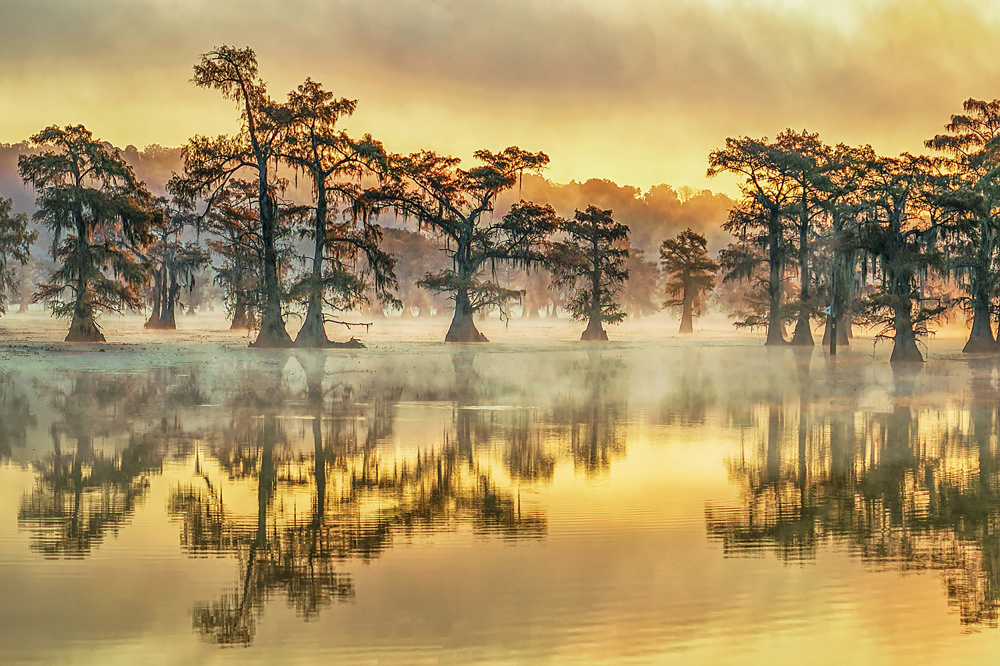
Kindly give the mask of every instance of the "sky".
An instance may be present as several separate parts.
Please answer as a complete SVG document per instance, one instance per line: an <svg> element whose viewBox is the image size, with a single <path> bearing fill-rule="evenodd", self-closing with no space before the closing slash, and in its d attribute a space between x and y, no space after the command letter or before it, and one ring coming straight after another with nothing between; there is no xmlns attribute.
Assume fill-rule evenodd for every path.
<svg viewBox="0 0 1000 666"><path fill-rule="evenodd" d="M16 143L49 124L85 124L96 136L119 145L181 145L192 135L234 132L239 116L232 102L189 82L198 56L221 44L253 47L272 96L281 99L308 75L339 95L360 100L355 116L344 125L355 134L370 132L395 153L429 149L470 160L473 150L515 145L551 156L547 177L558 182L603 178L645 189L659 182L732 192L734 183L706 179L707 156L730 136L772 137L786 128L819 132L827 142L869 143L885 154L922 150L923 141L940 131L967 98L1000 98L1000 2L957 0L616 0L87 0L0 0L0 142Z"/></svg>

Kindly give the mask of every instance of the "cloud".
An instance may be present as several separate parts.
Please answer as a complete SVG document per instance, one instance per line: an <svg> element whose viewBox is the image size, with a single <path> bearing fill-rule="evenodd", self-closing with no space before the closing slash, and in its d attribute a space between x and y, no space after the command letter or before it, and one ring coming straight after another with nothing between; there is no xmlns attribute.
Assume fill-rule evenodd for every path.
<svg viewBox="0 0 1000 666"><path fill-rule="evenodd" d="M920 150L921 140L935 134L967 97L1000 97L1000 30L994 10L968 0L823 3L736 0L604 3L588 0L379 0L291 0L282 4L260 0L90 0L6 0L0 16L9 33L0 43L0 94L19 101L18 112L0 123L0 140L18 141L61 100L64 111L114 118L114 131L142 133L144 115L150 138L108 137L119 143L161 142L199 132L223 131L232 108L187 82L197 55L221 43L253 46L276 97L309 75L342 94L362 98L358 118L409 149L420 143L465 156L474 148L506 141L526 141L553 154L557 179L607 177L647 186L671 178L679 184L702 177L707 152L732 135L773 135L788 127L818 131L830 141L870 142L883 151ZM607 172L574 172L606 165Z"/></svg>

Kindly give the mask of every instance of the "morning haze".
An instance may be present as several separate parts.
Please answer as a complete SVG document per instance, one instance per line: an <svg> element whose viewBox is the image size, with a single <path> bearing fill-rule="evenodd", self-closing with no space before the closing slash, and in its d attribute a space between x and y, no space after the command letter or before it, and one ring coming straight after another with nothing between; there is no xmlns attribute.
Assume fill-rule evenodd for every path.
<svg viewBox="0 0 1000 666"><path fill-rule="evenodd" d="M261 58L262 74L276 94L299 84L304 70L339 95L362 100L350 126L371 132L403 152L426 146L465 158L482 145L544 146L554 160L548 175L558 182L599 177L644 187L663 182L704 187L704 157L724 135L770 136L787 127L818 131L831 141L868 142L886 154L916 149L963 98L990 96L989 83L999 75L997 10L985 2L862 2L832 3L656 2L599 3L595 2L325 2L61 2L4 2L4 22L18 27L0 44L0 90L12 103L0 121L0 136L10 143L21 139L48 123L83 122L103 138L120 145L179 145L194 132L209 134L233 131L234 122L227 103L188 84L190 61L211 46L223 43L253 46Z"/></svg>
<svg viewBox="0 0 1000 666"><path fill-rule="evenodd" d="M0 664L289 664L693 664L994 663L1000 642L1000 151L1000 5L983 3L777 0L217 0L0 0L0 472Z"/></svg>

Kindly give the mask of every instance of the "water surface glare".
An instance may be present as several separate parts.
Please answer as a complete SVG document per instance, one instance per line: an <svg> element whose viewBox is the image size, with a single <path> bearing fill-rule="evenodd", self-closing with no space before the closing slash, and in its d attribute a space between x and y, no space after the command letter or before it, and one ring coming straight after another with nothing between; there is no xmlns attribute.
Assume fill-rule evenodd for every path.
<svg viewBox="0 0 1000 666"><path fill-rule="evenodd" d="M834 362L820 352L726 344L646 343L476 348L390 342L361 352L252 352L230 348L173 355L82 353L42 356L10 349L0 359L0 658L5 663L481 663L987 663L1000 647L997 625L1000 591L1000 397L994 360L938 353L924 367L898 372L859 350L844 350Z"/></svg>

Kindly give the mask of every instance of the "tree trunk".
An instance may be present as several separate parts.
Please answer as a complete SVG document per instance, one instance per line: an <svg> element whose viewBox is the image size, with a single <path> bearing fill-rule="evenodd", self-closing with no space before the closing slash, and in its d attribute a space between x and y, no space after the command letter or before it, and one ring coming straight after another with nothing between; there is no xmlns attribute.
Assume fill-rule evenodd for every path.
<svg viewBox="0 0 1000 666"><path fill-rule="evenodd" d="M64 341L68 342L106 342L105 338L98 328L95 321L89 286L86 276L81 273L77 280L77 286L76 299L69 332ZM89 251L89 238L85 238L77 243L83 242Z"/></svg>
<svg viewBox="0 0 1000 666"><path fill-rule="evenodd" d="M769 307L766 346L786 344L783 333L783 325L781 315L781 263L779 253L777 234L780 234L780 230L770 234L768 249L769 281L768 285L769 301Z"/></svg>
<svg viewBox="0 0 1000 666"><path fill-rule="evenodd" d="M95 322L92 311L88 308L86 312L75 310L71 323L70 329L65 340L67 342L106 342L105 337L98 328Z"/></svg>
<svg viewBox="0 0 1000 666"><path fill-rule="evenodd" d="M991 327L988 295L984 299L978 293L974 299L972 325L969 339L963 349L963 353L983 353L995 351L996 343Z"/></svg>
<svg viewBox="0 0 1000 666"><path fill-rule="evenodd" d="M488 342L487 338L476 328L473 318L473 312L469 298L468 293L464 291L457 291L456 296L456 305L453 318L445 339L446 342L456 342L475 343Z"/></svg>
<svg viewBox="0 0 1000 666"><path fill-rule="evenodd" d="M588 325L581 337L581 341L607 341L608 337L602 326L600 316L591 316L589 320Z"/></svg>
<svg viewBox="0 0 1000 666"><path fill-rule="evenodd" d="M70 328L65 342L106 342L105 338L98 328L95 321L90 287L85 272L81 270L77 276L76 298ZM77 215L77 240L74 253L86 253L90 252L91 235L82 220L82 215ZM77 266L84 266L90 263L77 256Z"/></svg>
<svg viewBox="0 0 1000 666"><path fill-rule="evenodd" d="M258 348L278 348L292 346L292 341L286 330L282 317L278 278L277 256L275 245L275 239L277 227L277 205L266 192L266 184L261 181L259 194L262 237L264 249L263 263L265 298L258 337L250 346Z"/></svg>
<svg viewBox="0 0 1000 666"><path fill-rule="evenodd" d="M591 267L590 275L591 287L588 325L581 337L581 341L607 341L608 337L602 325L601 288L601 276L600 257L597 238L595 233L590 259Z"/></svg>
<svg viewBox="0 0 1000 666"><path fill-rule="evenodd" d="M161 316L158 328L172 330L176 329L175 314L175 305L179 288L174 271L168 271L169 275L169 286L167 287L166 296L161 305Z"/></svg>
<svg viewBox="0 0 1000 666"><path fill-rule="evenodd" d="M837 330L837 346L849 346L850 337L849 330L851 326L849 318L845 315L842 315L837 318L838 325ZM833 317L827 317L824 328L824 332L822 340L822 346L829 346L830 329Z"/></svg>
<svg viewBox="0 0 1000 666"><path fill-rule="evenodd" d="M894 325L895 329L893 350L890 359L890 364L900 363L923 362L924 359L917 346L910 313L910 305L908 299L905 305L894 308Z"/></svg>
<svg viewBox="0 0 1000 666"><path fill-rule="evenodd" d="M312 283L310 289L307 312L304 322L295 339L296 346L317 348L329 345L329 340L326 334L323 313L323 291L322 284L326 226L326 198L325 189L322 182L318 183L317 205L314 220L314 253L312 265Z"/></svg>
<svg viewBox="0 0 1000 666"><path fill-rule="evenodd" d="M682 314L679 333L684 334L688 334L693 333L693 295L689 293L689 289L686 285L683 292Z"/></svg>

